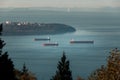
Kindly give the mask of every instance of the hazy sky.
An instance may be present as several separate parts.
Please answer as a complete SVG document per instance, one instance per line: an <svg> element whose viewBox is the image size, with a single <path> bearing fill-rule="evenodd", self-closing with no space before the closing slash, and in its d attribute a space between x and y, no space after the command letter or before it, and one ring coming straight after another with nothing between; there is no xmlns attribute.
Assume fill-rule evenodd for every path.
<svg viewBox="0 0 120 80"><path fill-rule="evenodd" d="M5 7L64 7L69 8L73 7L82 8L94 8L109 7L120 7L120 0L0 0L0 8Z"/></svg>

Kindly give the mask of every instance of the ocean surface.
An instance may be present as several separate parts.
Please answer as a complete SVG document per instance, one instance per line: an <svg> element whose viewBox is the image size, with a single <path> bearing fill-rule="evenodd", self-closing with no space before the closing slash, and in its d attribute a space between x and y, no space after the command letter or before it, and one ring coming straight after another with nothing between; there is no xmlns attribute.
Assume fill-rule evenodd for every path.
<svg viewBox="0 0 120 80"><path fill-rule="evenodd" d="M5 12L7 11L1 11L0 14L0 22L5 22L6 20L13 21L22 21L44 23L61 23L69 25L74 27L77 31L73 33L59 34L58 36L57 34L53 35L34 35L14 36L2 36L2 39L5 41L6 45L4 48L4 51L8 51L9 57L13 60L15 68L21 70L24 63L25 63L28 69L33 73L34 73L38 80L49 80L54 76L57 69L57 66L58 62L62 56L63 50L66 54L67 58L70 62L70 68L72 72L73 78L75 80L79 76L83 77L84 79L88 79L87 78L90 74L91 73L102 65L105 65L107 61L107 57L109 56L109 52L113 49L116 48L120 49L120 13L114 12L77 12L47 11L31 11L33 12L27 11L20 12L18 11L11 11ZM45 38L49 36L51 39L50 43L51 42L58 42L60 46L44 46L41 44L46 43L49 41L34 41L34 38ZM69 43L71 39L78 40L94 40L94 44L71 44Z"/></svg>

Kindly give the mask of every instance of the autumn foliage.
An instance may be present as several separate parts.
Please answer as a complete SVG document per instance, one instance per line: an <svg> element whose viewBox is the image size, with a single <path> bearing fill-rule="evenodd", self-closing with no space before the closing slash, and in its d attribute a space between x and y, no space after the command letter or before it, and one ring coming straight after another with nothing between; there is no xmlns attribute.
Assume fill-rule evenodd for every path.
<svg viewBox="0 0 120 80"><path fill-rule="evenodd" d="M116 48L110 52L110 56L108 57L107 64L106 66L101 66L101 68L96 70L94 73L92 73L88 79L89 80L120 80L120 51Z"/></svg>

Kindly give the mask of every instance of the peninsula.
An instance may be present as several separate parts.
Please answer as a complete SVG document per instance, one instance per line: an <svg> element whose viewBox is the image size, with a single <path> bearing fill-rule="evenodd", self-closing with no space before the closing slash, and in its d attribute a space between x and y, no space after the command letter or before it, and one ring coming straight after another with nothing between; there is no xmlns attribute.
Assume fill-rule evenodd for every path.
<svg viewBox="0 0 120 80"><path fill-rule="evenodd" d="M6 35L46 35L57 34L61 34L71 32L75 32L76 30L76 29L68 25L56 23L36 23L22 22L15 22L5 21L7 22L3 23L3 33L1 34Z"/></svg>

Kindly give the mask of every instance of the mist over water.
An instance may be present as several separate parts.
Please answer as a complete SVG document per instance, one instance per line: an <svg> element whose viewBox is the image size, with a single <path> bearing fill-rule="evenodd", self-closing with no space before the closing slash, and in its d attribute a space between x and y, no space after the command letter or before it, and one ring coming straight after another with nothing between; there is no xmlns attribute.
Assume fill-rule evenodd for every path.
<svg viewBox="0 0 120 80"><path fill-rule="evenodd" d="M4 13L5 12L0 13L0 18L1 16L0 22L5 22L6 20L13 21L20 21L24 22L25 21L29 22L48 23L61 23L69 25L74 27L77 31L73 33L69 33L56 35L34 35L14 36L2 36L2 39L6 42L6 46L4 47L4 51L8 51L9 54L13 61L15 65L15 68L21 69L25 61L25 63L29 70L33 72L37 76L38 80L49 80L55 73L57 69L57 64L60 59L64 50L67 56L67 57L70 61L70 68L72 71L72 73L74 80L79 76L84 77L82 78L87 78L88 75L97 68L98 68L106 63L107 56L109 55L110 50L116 48L116 47L120 49L120 21L120 15L119 13L99 12L64 12L40 11L34 12L34 11L31 13L26 11L24 12L20 12L16 11L14 12L10 11L12 12ZM60 46L44 46L41 44L46 43L49 41L34 41L34 38L45 38L49 36L51 38L51 42L58 42ZM77 40L94 40L94 44L71 44L68 42L72 39Z"/></svg>

